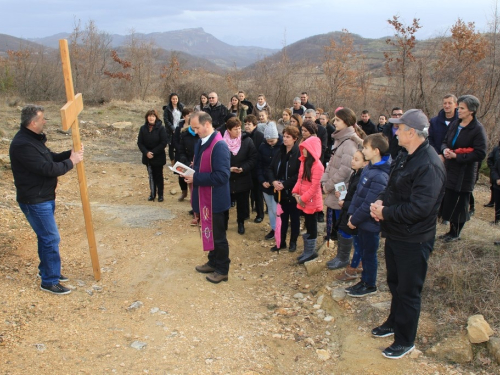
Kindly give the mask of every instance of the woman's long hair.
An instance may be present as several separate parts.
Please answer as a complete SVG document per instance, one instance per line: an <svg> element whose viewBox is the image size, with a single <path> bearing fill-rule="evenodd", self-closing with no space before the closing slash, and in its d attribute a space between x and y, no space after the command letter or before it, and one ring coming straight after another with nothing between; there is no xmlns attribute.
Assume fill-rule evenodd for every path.
<svg viewBox="0 0 500 375"><path fill-rule="evenodd" d="M172 98L173 96L177 96L178 98L179 99L179 97L176 93L171 93L169 96L169 104L170 108L172 108L173 110L174 107L172 103ZM177 107L180 102L180 100L179 100L178 101Z"/></svg>
<svg viewBox="0 0 500 375"><path fill-rule="evenodd" d="M239 115L240 107L240 102L239 98L235 95L233 95L230 99L230 106L229 110L232 111L233 109L233 105L231 103L233 98L235 98L238 102L236 106L237 115L238 113Z"/></svg>
<svg viewBox="0 0 500 375"><path fill-rule="evenodd" d="M304 162L303 174L302 179L310 182L312 180L311 176L312 166L315 160L313 156L311 155L309 151L308 151L306 156Z"/></svg>
<svg viewBox="0 0 500 375"><path fill-rule="evenodd" d="M201 110L205 107L204 106L208 104L208 95L206 93L202 93L200 96L199 101L200 110ZM207 99L207 103L205 104L203 104L201 98L204 97Z"/></svg>

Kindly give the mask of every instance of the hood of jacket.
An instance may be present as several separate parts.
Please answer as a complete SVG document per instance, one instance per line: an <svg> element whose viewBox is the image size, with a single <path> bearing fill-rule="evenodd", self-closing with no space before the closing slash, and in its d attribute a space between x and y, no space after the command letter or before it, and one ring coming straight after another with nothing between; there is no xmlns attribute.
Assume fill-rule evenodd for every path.
<svg viewBox="0 0 500 375"><path fill-rule="evenodd" d="M316 136L311 136L299 145L299 149L301 154L300 159L304 159L303 155L302 153L304 148L306 149L308 153L312 155L315 160L320 160L320 159L322 148L321 140Z"/></svg>
<svg viewBox="0 0 500 375"><path fill-rule="evenodd" d="M369 163L369 168L372 169L379 169L384 172L388 174L389 174L392 162L392 159L390 154L385 154L384 156L383 154L381 161L374 164Z"/></svg>
<svg viewBox="0 0 500 375"><path fill-rule="evenodd" d="M340 130L336 130L332 135L333 140L334 138L335 144L339 144L346 139L350 139L354 141L357 145L362 145L363 141L356 133L354 127L350 126Z"/></svg>

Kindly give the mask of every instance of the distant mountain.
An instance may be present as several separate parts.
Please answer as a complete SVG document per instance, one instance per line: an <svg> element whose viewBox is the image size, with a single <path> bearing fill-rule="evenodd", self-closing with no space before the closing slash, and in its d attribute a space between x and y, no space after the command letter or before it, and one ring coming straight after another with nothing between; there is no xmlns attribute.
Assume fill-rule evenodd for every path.
<svg viewBox="0 0 500 375"><path fill-rule="evenodd" d="M278 51L279 50L258 47L238 46L233 46L223 42L203 30L203 28L193 28L180 30L164 32L159 32L147 34L136 33L135 37L141 39L154 41L157 46L168 51L180 51L201 58L207 59L220 67L227 68L234 66L235 63L238 68L247 66ZM31 41L54 48L58 48L58 40L62 38L67 38L71 34L65 33L62 33L47 37L30 39ZM126 45L129 36L114 34L112 36L112 47L117 48Z"/></svg>
<svg viewBox="0 0 500 375"><path fill-rule="evenodd" d="M33 48L37 47L39 48L43 46L41 45L25 39L19 38L4 34L0 34L0 53L5 53L9 50L17 51L18 50L29 47Z"/></svg>
<svg viewBox="0 0 500 375"><path fill-rule="evenodd" d="M293 63L307 60L308 62L317 64L321 63L324 56L324 47L329 46L332 39L337 43L341 42L341 37L344 33L337 31L324 34L320 34L303 39L284 47L288 58ZM387 37L375 39L364 38L356 34L350 34L353 39L353 44L367 57L368 63L371 67L379 67L384 58L383 52L389 49L386 43ZM276 53L263 59L264 62L273 63L277 63L282 58L283 49ZM245 68L245 70L250 70L255 68L255 63Z"/></svg>

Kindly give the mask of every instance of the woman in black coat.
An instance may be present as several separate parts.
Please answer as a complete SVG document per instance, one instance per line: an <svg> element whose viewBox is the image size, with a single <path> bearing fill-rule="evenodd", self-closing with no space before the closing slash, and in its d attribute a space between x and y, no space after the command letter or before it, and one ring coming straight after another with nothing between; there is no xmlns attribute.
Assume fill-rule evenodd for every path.
<svg viewBox="0 0 500 375"><path fill-rule="evenodd" d="M480 103L476 97L471 95L463 95L458 100L458 119L450 124L441 148L445 163L447 178L442 206L442 219L450 222L450 231L439 238L447 242L451 242L460 239L460 233L466 221L470 220L469 209L469 200L475 184L478 171L478 164L486 157L487 144L486 133L482 124L477 120L476 115Z"/></svg>
<svg viewBox="0 0 500 375"><path fill-rule="evenodd" d="M300 166L298 140L300 134L298 128L291 126L287 126L283 131L283 143L280 147L280 151L273 157L270 166L267 170L267 177L275 191L274 195L276 202L280 204L283 211L281 215L281 244L279 250L275 245L270 251L278 251L286 248L286 236L290 220L291 224L291 230L289 251L292 252L296 250L296 245L297 239L300 233L300 212L297 207L297 203L291 192L297 181Z"/></svg>
<svg viewBox="0 0 500 375"><path fill-rule="evenodd" d="M179 161L189 166L189 163L185 163L180 160L180 139L181 131L189 127L188 119L192 111L188 108L184 108L181 113L182 115L182 119L179 123L174 132L172 143L175 149L175 153L174 157L176 161ZM178 179L179 185L181 189L181 195L178 199L179 202L182 202L187 196L187 192L188 186L183 177L179 175Z"/></svg>
<svg viewBox="0 0 500 375"><path fill-rule="evenodd" d="M252 169L256 166L257 160L257 151L251 138L245 133L241 134L241 121L235 117L231 117L226 124L226 131L223 137L224 141L226 142L231 153L231 159L230 190L236 202L238 233L245 234L244 221L249 215L249 195L252 184Z"/></svg>
<svg viewBox="0 0 500 375"><path fill-rule="evenodd" d="M163 107L164 112L163 116L167 134L167 139L169 147L169 157L173 166L175 159L175 144L173 144L173 135L180 122L182 119L182 110L184 109L184 105L180 101L176 93L171 93L169 97L169 104Z"/></svg>
<svg viewBox="0 0 500 375"><path fill-rule="evenodd" d="M163 202L164 198L164 190L163 167L166 163L166 155L165 150L167 143L167 137L166 130L158 116L156 110L149 110L145 116L145 123L139 130L137 145L142 153L142 161L147 167L151 192L148 201L154 201L158 193L158 202Z"/></svg>

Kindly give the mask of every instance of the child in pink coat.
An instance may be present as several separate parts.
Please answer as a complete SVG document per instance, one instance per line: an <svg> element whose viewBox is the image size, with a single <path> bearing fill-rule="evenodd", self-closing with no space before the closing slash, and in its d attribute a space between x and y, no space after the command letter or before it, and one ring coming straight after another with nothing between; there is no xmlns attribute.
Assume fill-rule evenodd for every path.
<svg viewBox="0 0 500 375"><path fill-rule="evenodd" d="M293 196L297 199L297 207L304 212L305 221L305 225L307 233L303 234L304 246L304 252L297 258L300 265L319 256L315 251L317 238L317 213L323 210L323 204L320 180L324 172L324 168L320 160L322 147L321 140L315 136L311 136L299 145L301 155L299 159L301 163L297 182L292 191Z"/></svg>

